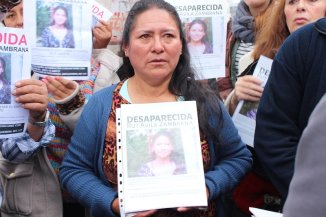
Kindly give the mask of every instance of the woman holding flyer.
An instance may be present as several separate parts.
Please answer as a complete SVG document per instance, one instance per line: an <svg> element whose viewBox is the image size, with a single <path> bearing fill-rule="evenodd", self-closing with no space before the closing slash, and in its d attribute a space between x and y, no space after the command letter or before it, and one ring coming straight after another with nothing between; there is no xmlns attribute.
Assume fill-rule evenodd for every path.
<svg viewBox="0 0 326 217"><path fill-rule="evenodd" d="M11 92L10 83L7 81L6 76L6 62L4 58L0 56L0 104L10 104L11 102Z"/></svg>
<svg viewBox="0 0 326 217"><path fill-rule="evenodd" d="M175 102L179 100L196 101L199 119L201 146L208 204L207 210L185 207L170 209L142 211L134 216L149 216L155 214L155 216L217 216L219 196L230 191L240 180L251 167L251 155L242 142L227 112L214 92L195 79L195 75L190 66L190 58L180 19L177 12L173 6L162 0L141 0L134 4L127 17L122 39L121 52L123 56L123 63L118 72L119 76L125 80L115 85L104 89L93 96L87 104L77 125L60 169L60 175L62 186L66 189L85 206L90 209L93 217L102 216L114 216L120 214L119 200L117 196L117 176L116 111L122 104L135 103Z"/></svg>
<svg viewBox="0 0 326 217"><path fill-rule="evenodd" d="M240 76L235 84L235 89L231 92L226 101L226 105L228 106L230 114L232 115L237 105L240 100L259 101L262 94L263 89L260 85L260 81L252 76L256 64L260 56L263 55L273 59L277 51L287 37L293 32L302 26L325 16L325 1L320 0L313 4L307 4L305 0L300 0L293 4L288 0L281 0L270 7L263 17L257 25L263 26L257 36L255 50L247 55L251 55L254 60ZM302 16L302 22L296 21L298 16ZM282 16L278 15L282 13ZM304 13L301 12L302 9Z"/></svg>
<svg viewBox="0 0 326 217"><path fill-rule="evenodd" d="M23 153L24 159L29 160L33 159L33 153L37 152L37 155L41 155L50 163L50 167L47 172L51 171L55 174L54 179L55 181L64 154L70 142L70 138L72 134L75 124L78 120L83 107L91 96L95 92L120 80L115 72L119 65L119 57L106 47L111 37L111 28L108 22L104 21L100 21L98 25L93 28L93 40L92 67L92 72L88 80L82 81L74 81L66 79L62 77L47 77L41 81L34 79L29 79L44 85L47 90L50 94L46 104L49 111L49 123L55 124L55 135L51 135L51 137L47 142L45 151L36 152L40 149L40 145L36 145L36 150L30 152L30 154ZM10 10L4 20L4 24L8 27L24 27L22 10L23 2ZM63 196L64 205L63 210L64 216L84 216L84 209L64 191ZM19 162L25 162L21 158ZM62 212L62 208L56 211ZM15 161L15 158L9 160ZM62 197L60 190L60 196Z"/></svg>
<svg viewBox="0 0 326 217"><path fill-rule="evenodd" d="M68 21L68 11L66 7L62 6L58 6L53 9L52 14L52 20L51 25L45 28L42 33L42 46L45 47L68 48L74 48L75 46L74 37L73 32Z"/></svg>

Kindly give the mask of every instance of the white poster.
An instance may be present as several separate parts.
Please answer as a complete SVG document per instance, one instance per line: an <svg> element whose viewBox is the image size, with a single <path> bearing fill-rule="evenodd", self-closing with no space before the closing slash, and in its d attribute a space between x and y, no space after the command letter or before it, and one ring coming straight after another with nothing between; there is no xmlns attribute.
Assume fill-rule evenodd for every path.
<svg viewBox="0 0 326 217"><path fill-rule="evenodd" d="M14 96L11 93L15 86L15 83L20 80L29 78L31 72L30 39L23 29L9 28L0 28L0 138L8 138L21 136L25 132L28 119L28 111L22 108L20 104L16 103Z"/></svg>
<svg viewBox="0 0 326 217"><path fill-rule="evenodd" d="M92 17L92 6L93 0L29 0L23 2L25 8L29 10L24 10L25 24L31 33L32 39L31 43L32 49L32 68L35 73L42 77L47 75L56 76L62 76L74 80L80 80L87 79L90 72L90 63L92 48L92 35L91 31Z"/></svg>
<svg viewBox="0 0 326 217"><path fill-rule="evenodd" d="M191 63L199 75L199 79L205 79L221 77L225 77L225 54L226 46L227 24L230 16L229 13L229 8L228 1L220 0L168 0L168 2L174 6L178 12L181 19L187 42L187 46L191 56Z"/></svg>
<svg viewBox="0 0 326 217"><path fill-rule="evenodd" d="M149 104L135 104L121 105L121 109L117 109L117 132L118 168L119 193L120 209L127 215L138 211L178 207L207 207L207 200L203 166L196 105L194 101L188 102L157 103Z"/></svg>

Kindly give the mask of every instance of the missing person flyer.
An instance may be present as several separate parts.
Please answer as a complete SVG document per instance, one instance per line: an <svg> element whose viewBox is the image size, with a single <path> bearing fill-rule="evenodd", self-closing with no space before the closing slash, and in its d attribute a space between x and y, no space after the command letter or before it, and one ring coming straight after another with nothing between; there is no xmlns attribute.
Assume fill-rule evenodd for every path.
<svg viewBox="0 0 326 217"><path fill-rule="evenodd" d="M225 77L225 55L226 47L227 25L230 15L228 1L218 0L168 0L168 2L176 8L182 22L182 27L185 33L187 46L191 57L191 63L199 75L199 79L207 79L221 77Z"/></svg>
<svg viewBox="0 0 326 217"><path fill-rule="evenodd" d="M32 37L32 68L35 73L42 77L49 75L52 76L62 76L69 79L76 80L84 80L88 79L90 72L90 63L92 48L92 34L91 30L92 18L92 0L29 0L23 2L25 8L29 8L24 12L25 26L28 26Z"/></svg>
<svg viewBox="0 0 326 217"><path fill-rule="evenodd" d="M29 78L31 71L31 59L29 39L31 39L23 29L9 28L0 28L0 138L9 138L21 136L25 132L28 120L28 111L22 108L20 104L15 101L15 97L11 93L15 87L15 83L20 80Z"/></svg>
<svg viewBox="0 0 326 217"><path fill-rule="evenodd" d="M207 206L207 202L205 182L203 166L196 103L195 101L184 101L180 102L173 102L142 104L123 104L120 109L117 109L117 139L118 179L118 183L120 205L120 209L127 217L138 211L178 207L187 207L202 208Z"/></svg>

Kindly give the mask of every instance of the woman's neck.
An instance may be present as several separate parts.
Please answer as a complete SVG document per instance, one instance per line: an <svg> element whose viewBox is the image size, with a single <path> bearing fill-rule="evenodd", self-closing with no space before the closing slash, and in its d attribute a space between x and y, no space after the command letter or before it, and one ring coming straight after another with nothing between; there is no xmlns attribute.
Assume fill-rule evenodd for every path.
<svg viewBox="0 0 326 217"><path fill-rule="evenodd" d="M191 41L189 44L192 46L200 46L205 44L201 41Z"/></svg>
<svg viewBox="0 0 326 217"><path fill-rule="evenodd" d="M128 92L131 99L132 103L146 103L167 102L172 102L177 101L177 100L176 96L169 91L168 87L169 81L165 81L159 84L151 83L150 83L138 78L137 76L132 76L128 81Z"/></svg>

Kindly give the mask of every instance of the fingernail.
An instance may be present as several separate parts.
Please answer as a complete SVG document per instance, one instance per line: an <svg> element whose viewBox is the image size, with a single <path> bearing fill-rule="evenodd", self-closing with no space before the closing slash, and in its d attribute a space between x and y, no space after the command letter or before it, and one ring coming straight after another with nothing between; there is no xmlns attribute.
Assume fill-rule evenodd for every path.
<svg viewBox="0 0 326 217"><path fill-rule="evenodd" d="M12 91L12 95L15 95L16 94L16 90L14 88Z"/></svg>
<svg viewBox="0 0 326 217"><path fill-rule="evenodd" d="M20 83L19 81L15 83L15 86L18 87L22 84Z"/></svg>

